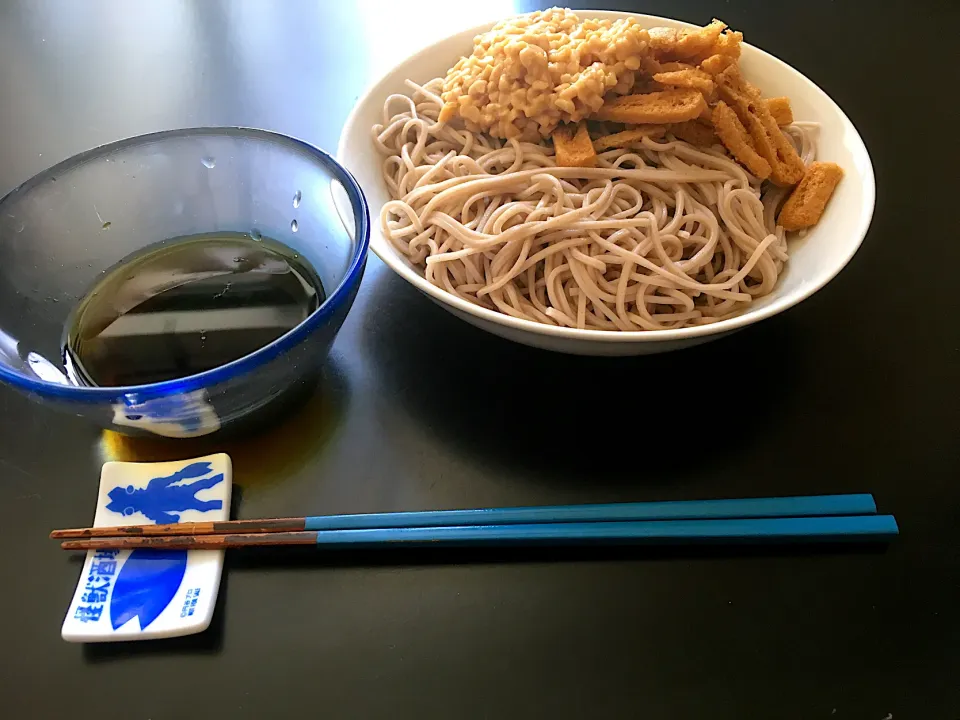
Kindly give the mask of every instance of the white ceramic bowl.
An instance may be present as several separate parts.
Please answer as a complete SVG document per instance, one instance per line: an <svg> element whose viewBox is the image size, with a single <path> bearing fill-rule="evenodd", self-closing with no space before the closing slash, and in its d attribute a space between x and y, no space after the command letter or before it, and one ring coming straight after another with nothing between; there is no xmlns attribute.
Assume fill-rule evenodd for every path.
<svg viewBox="0 0 960 720"><path fill-rule="evenodd" d="M803 237L790 240L790 259L774 291L735 317L704 326L652 332L625 332L571 329L517 319L468 303L432 285L382 235L377 214L390 197L381 173L381 157L374 148L370 128L381 120L382 106L387 95L406 92L405 79L421 83L442 75L462 56L472 52L473 38L493 26L489 23L443 39L407 59L376 83L357 104L342 130L337 159L352 171L364 190L373 214L370 248L396 273L450 312L483 330L523 344L563 352L588 355L637 355L677 349L713 340L790 308L822 288L847 264L862 242L871 220L875 198L875 183L871 160L860 136L845 114L821 89L797 71L766 52L745 44L740 61L743 73L769 96L789 96L796 119L822 123L818 159L839 163L846 173L820 222ZM581 17L612 19L631 17L645 26L694 27L685 23L659 17L607 11L576 11Z"/></svg>

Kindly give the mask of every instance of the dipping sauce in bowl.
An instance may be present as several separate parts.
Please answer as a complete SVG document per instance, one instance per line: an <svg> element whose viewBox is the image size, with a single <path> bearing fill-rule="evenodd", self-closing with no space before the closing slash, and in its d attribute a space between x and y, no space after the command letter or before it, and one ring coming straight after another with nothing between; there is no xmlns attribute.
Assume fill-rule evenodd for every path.
<svg viewBox="0 0 960 720"><path fill-rule="evenodd" d="M37 400L123 433L190 438L274 416L312 391L322 363L354 299L363 274L369 238L369 219L365 199L354 178L326 153L299 140L266 131L237 128L198 128L141 136L88 151L43 172L0 200L0 378Z"/></svg>

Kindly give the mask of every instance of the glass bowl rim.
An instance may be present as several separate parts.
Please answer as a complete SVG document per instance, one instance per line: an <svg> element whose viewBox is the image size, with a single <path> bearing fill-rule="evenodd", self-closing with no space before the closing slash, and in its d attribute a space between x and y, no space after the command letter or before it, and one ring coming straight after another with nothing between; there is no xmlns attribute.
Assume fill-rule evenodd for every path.
<svg viewBox="0 0 960 720"><path fill-rule="evenodd" d="M25 391L71 401L94 402L114 400L128 395L138 403L148 399L207 388L254 370L290 350L319 328L347 300L362 271L369 247L370 225L368 204L360 186L349 171L330 154L316 146L298 138L275 131L243 126L202 126L161 131L134 136L98 146L74 155L40 172L0 197L0 209L13 197L33 189L49 179L99 156L160 140L202 135L240 136L293 146L312 156L341 184L349 200L354 217L354 247L350 261L342 280L317 309L298 325L272 342L238 359L200 373L155 383L125 386L94 387L67 385L31 378L0 365L0 380Z"/></svg>

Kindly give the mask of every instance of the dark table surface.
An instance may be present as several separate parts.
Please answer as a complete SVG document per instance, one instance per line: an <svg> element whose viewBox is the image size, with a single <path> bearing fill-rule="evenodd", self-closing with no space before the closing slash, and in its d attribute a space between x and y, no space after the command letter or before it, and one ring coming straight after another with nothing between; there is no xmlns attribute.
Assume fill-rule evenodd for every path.
<svg viewBox="0 0 960 720"><path fill-rule="evenodd" d="M622 360L568 357L531 350L487 335L442 312L371 257L358 301L342 330L315 399L286 424L249 441L204 446L124 441L0 388L0 619L0 716L9 718L360 717L580 717L955 720L960 717L960 348L956 176L956 4L919 0L857 8L852 3L653 0L618 6L702 23L717 15L810 77L837 101L860 130L874 160L879 195L873 225L860 253L833 283L802 305L733 337L680 353ZM903 535L885 551L825 548L799 551L362 554L323 560L316 553L230 555L213 625L205 634L171 641L87 647L63 643L58 633L80 566L44 537L49 529L88 523L102 460L172 458L223 446L235 459L239 517L484 506L869 491L900 520ZM486 0L455 11L452 1L337 2L8 0L0 4L0 186L6 188L83 149L127 136L180 126L239 124L275 129L335 150L342 122L365 85L409 52L457 29L536 5ZM610 406L632 407L632 423L611 422Z"/></svg>

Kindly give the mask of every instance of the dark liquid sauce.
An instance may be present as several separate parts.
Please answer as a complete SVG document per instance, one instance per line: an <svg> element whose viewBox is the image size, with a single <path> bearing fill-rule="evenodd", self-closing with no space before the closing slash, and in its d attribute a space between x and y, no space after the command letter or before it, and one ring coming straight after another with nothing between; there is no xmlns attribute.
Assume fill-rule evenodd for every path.
<svg viewBox="0 0 960 720"><path fill-rule="evenodd" d="M64 334L63 359L71 380L81 386L114 386L145 384L185 377L220 366L259 350L298 325L320 306L326 296L315 269L284 244L265 238L258 240L241 233L219 233L178 238L147 249L112 269L86 294L72 314Z"/></svg>

